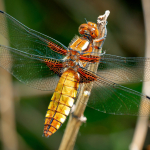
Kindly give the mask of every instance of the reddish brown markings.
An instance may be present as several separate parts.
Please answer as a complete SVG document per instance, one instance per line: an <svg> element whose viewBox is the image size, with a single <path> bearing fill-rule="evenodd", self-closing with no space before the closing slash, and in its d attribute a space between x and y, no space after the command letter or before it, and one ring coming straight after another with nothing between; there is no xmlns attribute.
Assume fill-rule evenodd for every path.
<svg viewBox="0 0 150 150"><path fill-rule="evenodd" d="M78 68L78 72L80 75L80 81L78 82L83 83L88 83L92 81L94 81L98 78L94 73L87 71L82 68Z"/></svg>
<svg viewBox="0 0 150 150"><path fill-rule="evenodd" d="M46 65L51 69L49 70L55 71L53 72L59 75L61 75L61 70L63 67L63 66L62 62L56 61L54 61L50 59L49 60L45 59L45 61Z"/></svg>
<svg viewBox="0 0 150 150"><path fill-rule="evenodd" d="M48 67L57 68L62 68L63 66L63 64L61 63L57 64L59 63L51 62L46 62L46 63Z"/></svg>
<svg viewBox="0 0 150 150"><path fill-rule="evenodd" d="M81 60L94 63L97 62L99 62L100 58L99 56L87 55L85 56L81 55L79 56L80 60Z"/></svg>
<svg viewBox="0 0 150 150"><path fill-rule="evenodd" d="M65 55L67 54L67 50L62 48L62 47L50 41L49 43L48 41L48 47L52 50L60 54Z"/></svg>

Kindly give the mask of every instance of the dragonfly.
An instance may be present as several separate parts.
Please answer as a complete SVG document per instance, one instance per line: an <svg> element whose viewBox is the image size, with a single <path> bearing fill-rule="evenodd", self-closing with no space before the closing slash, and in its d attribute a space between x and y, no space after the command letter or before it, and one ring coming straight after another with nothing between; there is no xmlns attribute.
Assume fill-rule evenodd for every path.
<svg viewBox="0 0 150 150"><path fill-rule="evenodd" d="M0 11L0 34L4 36L8 40L11 45L11 47L0 45L0 66L6 70L23 83L34 88L41 90L55 90L50 102L45 118L43 135L46 137L50 136L58 130L69 114L78 92L83 84L86 86L87 92L89 88L88 84L92 82L93 87L90 93L89 101L86 105L99 111L106 113L120 115L140 115L142 116L149 113L150 97L141 93L121 85L119 84L127 83L147 81L150 79L150 58L140 57L124 57L112 55L104 53L99 53L93 52L93 48L99 49L99 47L94 47L93 42L102 42L106 39L106 34L103 38L97 39L99 32L96 24L92 22L87 22L80 25L79 30L80 36L75 36L70 43L68 47L65 46L58 41L52 38L27 27L5 12ZM92 64L97 64L98 68L96 73L87 68ZM144 111L139 111L140 103L144 101Z"/></svg>

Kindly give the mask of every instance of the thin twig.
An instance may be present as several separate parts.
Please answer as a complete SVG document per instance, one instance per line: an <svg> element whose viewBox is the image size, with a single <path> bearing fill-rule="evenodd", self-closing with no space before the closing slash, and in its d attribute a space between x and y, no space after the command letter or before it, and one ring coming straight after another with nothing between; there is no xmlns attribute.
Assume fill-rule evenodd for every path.
<svg viewBox="0 0 150 150"><path fill-rule="evenodd" d="M13 91L11 75L8 72L1 68L0 71L0 117L1 115L0 122L0 127L1 135L0 133L1 138L2 148L4 150L17 150L18 148L18 142L16 129L15 120L14 102L13 99ZM2 0L0 0L0 10L4 10L4 1ZM1 38L0 40L4 45L8 45L8 41L5 40L7 39ZM1 59L0 62L6 61L5 59ZM10 65L9 67L11 67Z"/></svg>
<svg viewBox="0 0 150 150"><path fill-rule="evenodd" d="M76 104L74 112L74 116L77 116L73 118L71 114L64 134L62 141L60 145L59 150L71 150L75 147L74 146L79 129L82 123L82 122L86 120L84 116L83 118L83 114L86 107L87 101L88 103L89 96L84 94L84 91L86 91L86 83L85 85L83 84L80 90L80 91ZM104 15L98 17L97 24L98 24L99 34L98 38L104 37L105 31L105 27L107 18L109 14L109 11L106 11ZM98 64L90 65L88 69L95 72L97 71ZM102 41L95 46L99 46L99 48L102 44ZM88 87L91 87L92 90L92 83L89 83ZM96 48L95 50L94 48L94 52L97 52ZM101 53L101 48L100 51ZM82 104L81 102L82 100Z"/></svg>
<svg viewBox="0 0 150 150"><path fill-rule="evenodd" d="M147 131L148 127L148 123L149 115L148 115L144 117L139 117L137 123L133 138L133 139L130 145L130 150L141 150L143 147ZM143 10L145 25L146 44L145 45L145 57L150 57L150 16L149 18L150 14L150 10L149 8L150 4L150 1L148 0L142 0ZM150 87L150 83L148 82L143 84L143 93L150 96L150 92L149 91ZM144 107L141 107L144 106L144 102L141 106L140 110L142 112L144 111Z"/></svg>

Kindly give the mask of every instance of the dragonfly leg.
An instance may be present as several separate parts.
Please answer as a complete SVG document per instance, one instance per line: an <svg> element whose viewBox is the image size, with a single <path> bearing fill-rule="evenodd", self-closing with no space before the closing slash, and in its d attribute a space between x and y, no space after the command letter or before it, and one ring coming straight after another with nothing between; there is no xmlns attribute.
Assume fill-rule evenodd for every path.
<svg viewBox="0 0 150 150"><path fill-rule="evenodd" d="M93 42L98 43L102 41L103 41L100 47L96 46L94 46L94 48L99 49L101 49L103 46L105 40L107 36L107 29L105 24L105 32L104 36L98 39L93 40L95 41Z"/></svg>

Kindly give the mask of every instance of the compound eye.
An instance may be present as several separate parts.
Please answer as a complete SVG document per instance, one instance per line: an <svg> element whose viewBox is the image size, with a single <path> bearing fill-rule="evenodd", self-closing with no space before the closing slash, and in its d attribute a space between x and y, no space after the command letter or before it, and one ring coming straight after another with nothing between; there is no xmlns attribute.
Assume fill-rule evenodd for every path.
<svg viewBox="0 0 150 150"><path fill-rule="evenodd" d="M91 37L93 38L97 37L95 35L95 33L91 32Z"/></svg>
<svg viewBox="0 0 150 150"><path fill-rule="evenodd" d="M84 31L87 30L87 24L82 24L79 26L79 30L78 30L80 34L84 34Z"/></svg>

